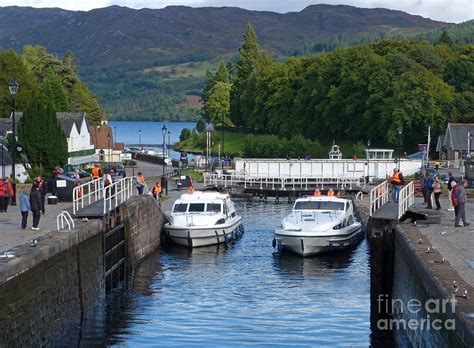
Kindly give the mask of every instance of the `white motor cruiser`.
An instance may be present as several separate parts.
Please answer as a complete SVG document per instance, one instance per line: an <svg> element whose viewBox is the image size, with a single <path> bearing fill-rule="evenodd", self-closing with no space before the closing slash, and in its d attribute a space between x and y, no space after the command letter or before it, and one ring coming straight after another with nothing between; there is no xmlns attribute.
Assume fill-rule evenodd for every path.
<svg viewBox="0 0 474 348"><path fill-rule="evenodd" d="M302 256L309 256L324 253L332 252L338 250L348 249L358 244L363 238L363 233L361 227L361 223L355 220L353 214L353 205L351 200L334 197L320 196L322 197L313 197L301 198L296 200L292 211L288 216L283 219L281 227L275 231L275 238L272 245L280 250L285 249L293 252Z"/></svg>
<svg viewBox="0 0 474 348"><path fill-rule="evenodd" d="M164 226L166 237L174 243L179 245L186 246L190 248L210 245L224 243L241 236L244 230L242 224L241 217L236 214L233 202L231 200L229 195L216 192L208 192L194 191L196 192L183 194L174 204L169 223Z"/></svg>

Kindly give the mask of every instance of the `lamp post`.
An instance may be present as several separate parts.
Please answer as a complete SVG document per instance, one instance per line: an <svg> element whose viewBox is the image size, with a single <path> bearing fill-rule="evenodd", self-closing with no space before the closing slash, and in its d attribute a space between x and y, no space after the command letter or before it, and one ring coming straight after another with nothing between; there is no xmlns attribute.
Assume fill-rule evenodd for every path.
<svg viewBox="0 0 474 348"><path fill-rule="evenodd" d="M367 142L367 185L370 181L370 138Z"/></svg>
<svg viewBox="0 0 474 348"><path fill-rule="evenodd" d="M14 78L9 84L8 88L12 98L13 107L12 108L12 132L13 136L12 153L12 176L13 180L17 179L16 178L16 140L16 136L15 113L15 104L16 96L20 86L18 82ZM12 199L12 205L16 205L16 185L14 181L12 184L14 192Z"/></svg>
<svg viewBox="0 0 474 348"><path fill-rule="evenodd" d="M0 136L1 140L1 152L2 168L2 174L1 178L4 178L5 176L5 171L4 154L4 137L2 136Z"/></svg>
<svg viewBox="0 0 474 348"><path fill-rule="evenodd" d="M115 126L113 127L114 131L114 143L116 143L117 139L117 133L116 135L117 127Z"/></svg>
<svg viewBox="0 0 474 348"><path fill-rule="evenodd" d="M141 132L142 134L141 130L138 131L139 135L139 146L140 152L142 150L141 137Z"/></svg>
<svg viewBox="0 0 474 348"><path fill-rule="evenodd" d="M403 130L402 126L399 126L397 129L397 130L399 137L399 141L400 145L399 152L398 169L399 171L401 167L400 160L401 162L401 152L403 143L402 139L401 135L402 137Z"/></svg>
<svg viewBox="0 0 474 348"><path fill-rule="evenodd" d="M170 154L171 143L170 142L170 130L168 130L168 149L167 147L168 152L168 156L169 158L171 157Z"/></svg>
<svg viewBox="0 0 474 348"><path fill-rule="evenodd" d="M111 157L111 144L110 146L111 137L110 132L108 135L107 133L108 145L108 166L110 169Z"/></svg>
<svg viewBox="0 0 474 348"><path fill-rule="evenodd" d="M165 123L162 128L163 140L163 169L162 184L162 188L163 190L163 185L166 190L166 196L168 193L165 176L165 137L167 133L167 129Z"/></svg>
<svg viewBox="0 0 474 348"><path fill-rule="evenodd" d="M222 173L224 173L224 138L224 113L222 114L221 131L221 150L222 156L221 160L222 166Z"/></svg>

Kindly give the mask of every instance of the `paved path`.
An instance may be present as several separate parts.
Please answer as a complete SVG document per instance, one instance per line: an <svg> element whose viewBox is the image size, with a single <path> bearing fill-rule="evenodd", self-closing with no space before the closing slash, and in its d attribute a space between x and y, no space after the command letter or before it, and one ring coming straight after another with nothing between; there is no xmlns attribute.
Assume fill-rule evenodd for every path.
<svg viewBox="0 0 474 348"><path fill-rule="evenodd" d="M64 210L71 210L71 203L60 203L56 205L47 205L45 215L42 215L39 224L40 230L38 231L31 230L32 222L32 212L29 213L27 229L23 230L21 227L21 215L19 209L19 205L15 206L9 206L7 213L0 213L0 253L9 250L18 245L29 244L31 240L44 236L48 237L48 232L56 231L57 227L56 220L58 214Z"/></svg>
<svg viewBox="0 0 474 348"><path fill-rule="evenodd" d="M441 214L441 224L434 224L424 225L422 220L418 222L418 229L429 241L437 250L451 265L462 278L474 288L474 223L466 227L454 228L454 211L447 211L448 203L447 199L442 199L441 203L443 210L433 212ZM474 222L474 203L472 199L467 203L466 210L467 221ZM421 198L417 198L414 207L419 208L423 207Z"/></svg>

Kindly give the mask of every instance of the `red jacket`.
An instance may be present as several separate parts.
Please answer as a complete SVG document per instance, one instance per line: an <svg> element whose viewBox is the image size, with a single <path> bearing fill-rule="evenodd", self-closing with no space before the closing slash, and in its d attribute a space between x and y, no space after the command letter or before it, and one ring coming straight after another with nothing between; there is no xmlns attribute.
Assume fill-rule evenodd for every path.
<svg viewBox="0 0 474 348"><path fill-rule="evenodd" d="M8 185L9 196L10 198L14 196L13 186L12 185L10 181L6 181L6 183L4 180L4 186L7 185ZM5 186L4 188L4 197L5 195Z"/></svg>
<svg viewBox="0 0 474 348"><path fill-rule="evenodd" d="M4 182L1 178L0 181L0 197L4 197L5 195L5 191Z"/></svg>

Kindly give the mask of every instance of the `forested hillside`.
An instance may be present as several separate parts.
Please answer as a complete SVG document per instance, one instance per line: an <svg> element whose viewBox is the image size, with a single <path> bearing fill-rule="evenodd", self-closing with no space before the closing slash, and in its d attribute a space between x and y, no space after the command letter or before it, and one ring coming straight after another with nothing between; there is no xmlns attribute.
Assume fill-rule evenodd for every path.
<svg viewBox="0 0 474 348"><path fill-rule="evenodd" d="M98 124L103 112L98 103L81 80L78 74L78 65L74 54L69 51L60 59L48 53L44 47L38 46L25 46L22 56L12 50L4 51L0 50L0 86L4 86L0 91L0 117L10 117L12 103L8 88L9 81L15 78L20 85L19 91L16 100L16 110L25 111L29 103L38 96L46 106L49 101L56 112L87 112L91 124Z"/></svg>
<svg viewBox="0 0 474 348"><path fill-rule="evenodd" d="M242 46L239 51L240 57L233 72L228 72L223 64L217 73L208 75L208 83L204 91L205 106L204 113L208 120L217 125L221 125L224 114L224 124L244 127L256 133L271 134L291 138L299 134L309 139L345 141L357 142L371 139L373 146L402 146L412 151L418 143L426 142L427 128L431 125L433 137L443 132L448 121L474 122L474 45L453 44L447 33L442 34L435 45L425 42L413 42L405 40L385 40L377 43L336 50L304 58L291 58L280 64L266 52L260 50L254 30L249 26Z"/></svg>
<svg viewBox="0 0 474 348"><path fill-rule="evenodd" d="M214 8L193 8L181 6L171 6L164 9L145 9L137 10L115 6L83 12L58 9L40 9L21 7L0 7L0 47L22 51L25 45L41 45L60 58L69 50L75 53L81 66L81 75L94 93L101 97L101 104L115 118L195 119L199 115L200 103L200 92L204 86L206 69L217 67L221 58L230 61L239 46L247 24L252 22L263 46L274 56L282 58L294 55L305 55L360 43L370 42L388 36L413 35L449 25L399 11L383 9L366 9L340 5L313 5L300 11L285 14L228 7Z"/></svg>

